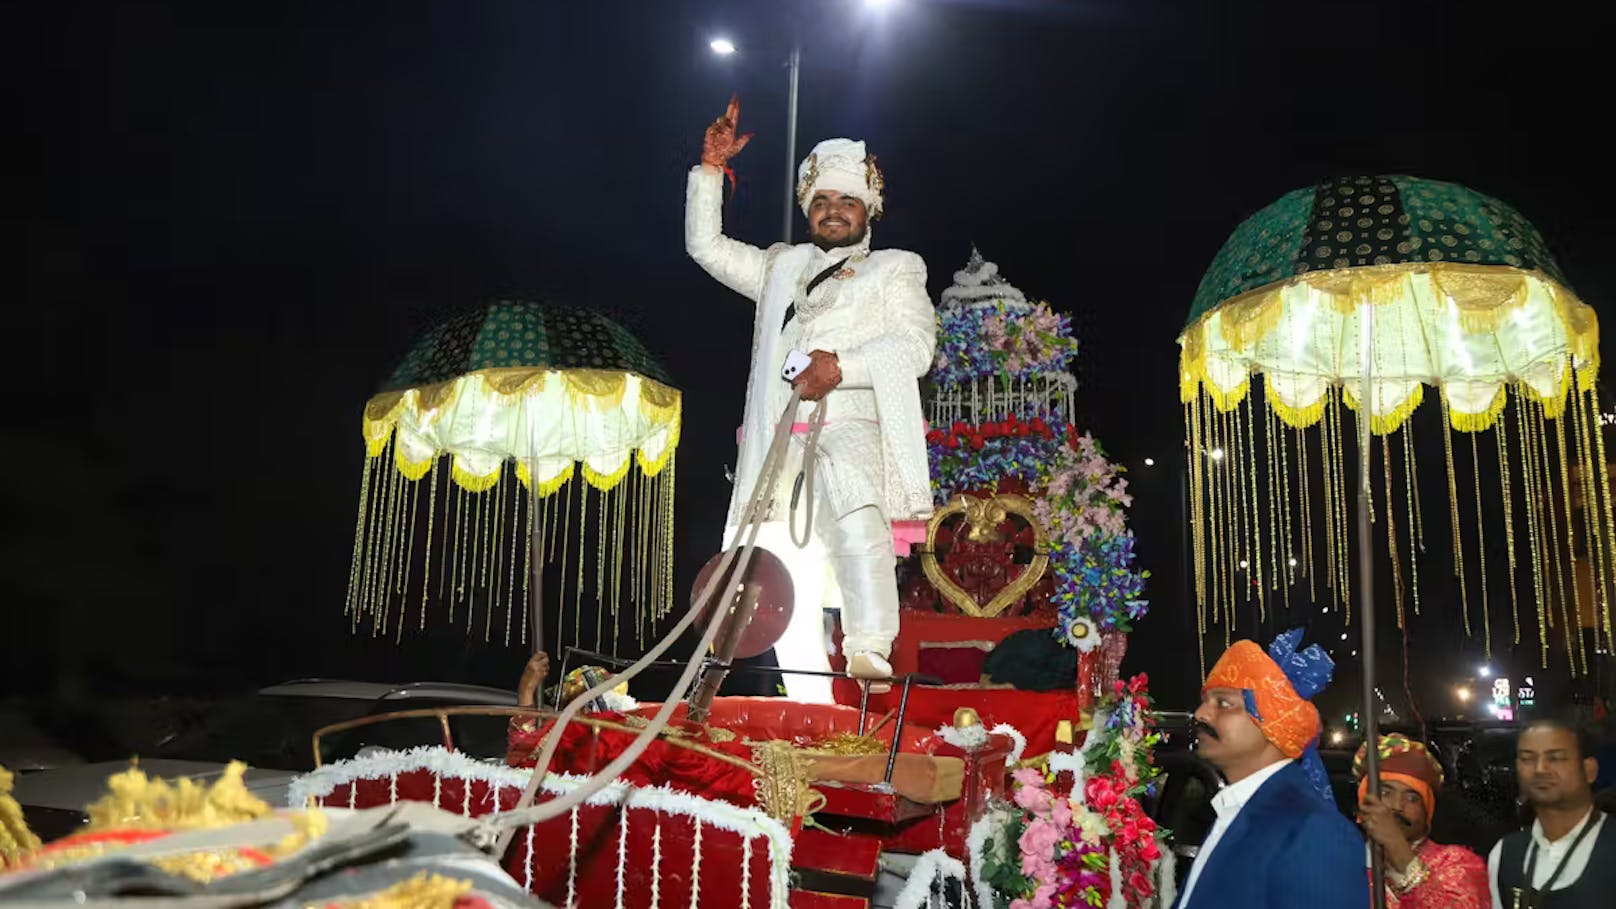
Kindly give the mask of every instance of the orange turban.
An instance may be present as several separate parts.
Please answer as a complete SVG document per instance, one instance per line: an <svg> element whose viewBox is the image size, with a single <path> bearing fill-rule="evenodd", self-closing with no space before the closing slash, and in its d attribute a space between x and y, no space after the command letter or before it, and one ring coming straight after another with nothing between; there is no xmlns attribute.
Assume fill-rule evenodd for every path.
<svg viewBox="0 0 1616 909"><path fill-rule="evenodd" d="M1380 776L1382 781L1393 780L1408 786L1421 795L1429 823L1434 818L1435 792L1440 789L1445 776L1440 765L1424 744L1396 733L1381 736L1378 751L1380 762ZM1358 749L1353 762L1353 774L1359 778L1358 795L1361 802L1367 791L1367 741Z"/></svg>
<svg viewBox="0 0 1616 909"><path fill-rule="evenodd" d="M1247 710L1269 741L1288 757L1296 759L1318 738L1321 728L1319 713L1309 698L1323 688L1333 669L1333 664L1316 644L1298 653L1295 646L1301 639L1302 628L1279 635L1267 653L1250 639L1236 642L1223 654L1206 679L1202 691L1212 688L1230 688L1245 691Z"/></svg>

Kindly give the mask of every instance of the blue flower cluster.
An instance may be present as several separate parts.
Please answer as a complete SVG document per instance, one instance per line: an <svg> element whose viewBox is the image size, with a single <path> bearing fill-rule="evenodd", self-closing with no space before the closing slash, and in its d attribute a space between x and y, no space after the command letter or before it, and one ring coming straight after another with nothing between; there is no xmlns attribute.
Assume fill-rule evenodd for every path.
<svg viewBox="0 0 1616 909"><path fill-rule="evenodd" d="M994 306L976 305L948 306L938 311L939 326L935 362L928 377L937 384L967 384L982 378L1029 379L1037 376L1068 372L1077 351L1077 343L1072 337L1070 316L1051 312L1048 305L999 300ZM1035 332L1028 355L1014 356L997 345L1005 341L1004 334L989 329L988 322L998 325L1027 326L1019 330ZM1047 328L1034 326L1040 322L1047 323Z"/></svg>
<svg viewBox="0 0 1616 909"><path fill-rule="evenodd" d="M1130 631L1133 623L1144 616L1148 610L1148 601L1141 599L1149 572L1134 569L1134 536L1131 532L1123 534L1093 534L1076 547L1062 542L1051 551L1050 556L1056 579L1055 601L1063 621L1080 616L1090 617L1099 624L1101 631Z"/></svg>
<svg viewBox="0 0 1616 909"><path fill-rule="evenodd" d="M1010 478L1020 479L1030 488L1041 484L1049 463L1055 460L1060 449L1066 442L1063 432L1050 438L1038 436L1005 436L985 438L980 450L968 443L951 447L937 441L928 445L930 475L936 504L943 505L959 492L993 487L999 481Z"/></svg>

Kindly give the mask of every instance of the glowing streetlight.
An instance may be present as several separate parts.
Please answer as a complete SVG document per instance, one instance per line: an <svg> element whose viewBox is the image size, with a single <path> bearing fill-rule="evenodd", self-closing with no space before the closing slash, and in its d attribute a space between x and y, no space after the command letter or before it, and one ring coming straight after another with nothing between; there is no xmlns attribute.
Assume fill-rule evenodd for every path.
<svg viewBox="0 0 1616 909"><path fill-rule="evenodd" d="M1473 693L1470 688L1463 686L1456 688L1454 693L1456 698L1462 703L1468 703L1472 697Z"/></svg>
<svg viewBox="0 0 1616 909"><path fill-rule="evenodd" d="M880 11L888 8L896 4L896 0L864 0L864 6L868 9Z"/></svg>
<svg viewBox="0 0 1616 909"><path fill-rule="evenodd" d="M1348 639L1348 634L1344 632L1344 633L1341 634L1341 640L1345 641L1346 640Z"/></svg>
<svg viewBox="0 0 1616 909"><path fill-rule="evenodd" d="M1240 560L1239 565L1240 569L1244 570L1249 568L1249 564L1248 560Z"/></svg>
<svg viewBox="0 0 1616 909"><path fill-rule="evenodd" d="M1289 557L1288 562L1289 566L1294 567L1298 566L1298 560L1294 557Z"/></svg>
<svg viewBox="0 0 1616 909"><path fill-rule="evenodd" d="M1155 466L1155 459L1147 456L1144 460L1144 466L1151 467Z"/></svg>
<svg viewBox="0 0 1616 909"><path fill-rule="evenodd" d="M1330 743L1333 745L1341 745L1346 739L1346 734L1342 731L1338 729L1332 731L1330 735Z"/></svg>
<svg viewBox="0 0 1616 909"><path fill-rule="evenodd" d="M730 39L723 37L716 37L710 41L709 46L713 53L720 56L728 56L736 53L736 46Z"/></svg>
<svg viewBox="0 0 1616 909"><path fill-rule="evenodd" d="M1484 664L1478 668L1477 673L1479 677L1484 679L1492 677L1493 672L1492 667L1488 664Z"/></svg>

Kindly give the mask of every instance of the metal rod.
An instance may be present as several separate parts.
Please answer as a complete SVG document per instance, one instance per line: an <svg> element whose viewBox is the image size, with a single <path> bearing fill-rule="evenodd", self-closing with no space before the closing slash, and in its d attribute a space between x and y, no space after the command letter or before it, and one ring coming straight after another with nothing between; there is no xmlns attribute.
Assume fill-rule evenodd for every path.
<svg viewBox="0 0 1616 909"><path fill-rule="evenodd" d="M785 243L792 243L792 230L796 205L796 150L801 48L793 45L787 65L789 84L787 121L787 151L785 195L782 228L782 238Z"/></svg>
<svg viewBox="0 0 1616 909"><path fill-rule="evenodd" d="M1373 307L1368 300L1361 300L1357 309L1360 326L1359 346L1361 381L1358 410L1359 476L1357 512L1358 529L1360 618L1364 715L1368 791L1379 797L1380 781L1378 746L1378 714L1375 701L1375 673L1376 667L1373 551L1370 520L1371 472L1371 426L1373 415ZM1370 851L1372 909L1386 909L1384 851L1379 845L1373 845Z"/></svg>
<svg viewBox="0 0 1616 909"><path fill-rule="evenodd" d="M700 681L689 699L686 718L693 722L705 722L713 699L717 694L728 674L741 638L750 622L762 589L760 584L747 580L743 590L731 597L728 603L718 606L729 611L726 627L720 631L713 657L704 668ZM726 590L734 588L732 581L719 589Z"/></svg>
<svg viewBox="0 0 1616 909"><path fill-rule="evenodd" d="M778 673L839 679L848 677L845 672L810 670L798 670L781 667L740 664L731 664L725 667L734 673L769 674ZM576 647L568 647L563 650L564 658L569 658L574 655L609 665L623 666L632 665L635 661L596 652ZM918 673L894 676L895 680L901 678L912 678L915 684L926 686L941 686L945 684L939 677ZM646 668L682 668L687 664L680 661L652 661Z"/></svg>
<svg viewBox="0 0 1616 909"><path fill-rule="evenodd" d="M890 785L894 772L896 759L900 746L901 734L904 727L904 722L913 676L905 676L903 684L898 713L884 778L884 782Z"/></svg>
<svg viewBox="0 0 1616 909"><path fill-rule="evenodd" d="M868 708L868 703L871 682L868 680L860 680L860 698L858 728L860 736L864 734Z"/></svg>

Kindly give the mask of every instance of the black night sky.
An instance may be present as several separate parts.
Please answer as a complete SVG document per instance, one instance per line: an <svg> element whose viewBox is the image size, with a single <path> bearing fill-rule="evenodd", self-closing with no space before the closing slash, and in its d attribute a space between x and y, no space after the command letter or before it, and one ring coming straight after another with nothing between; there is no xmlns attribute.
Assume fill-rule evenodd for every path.
<svg viewBox="0 0 1616 909"><path fill-rule="evenodd" d="M1405 173L1458 182L1510 202L1540 227L1578 293L1607 316L1616 293L1616 203L1604 134L1610 90L1608 30L1537 2L1494 15L1485 4L1090 0L907 0L875 19L856 0L592 2L282 2L268 3L55 2L9 9L6 231L23 252L4 306L7 390L4 420L0 692L66 697L110 692L229 691L299 676L515 682L518 650L351 638L342 611L361 465L360 408L418 333L459 307L502 295L601 309L635 331L686 392L678 507L681 592L720 533L748 353L750 310L685 259L680 235L685 170L697 159L702 129L737 91L754 141L736 163L741 185L726 213L729 234L763 245L777 238L785 157L785 59L796 10L803 51L799 154L828 135L865 138L888 174L887 210L874 242L923 254L935 296L976 243L1022 289L1072 314L1080 337L1078 417L1132 473L1135 527L1154 610L1135 635L1128 668L1152 673L1160 701L1184 705L1197 687L1193 610L1183 595L1177 463L1182 439L1174 341L1201 273L1235 224L1285 191L1340 174ZM1473 667L1481 645L1464 641L1436 549L1410 647L1415 691ZM718 31L733 37L742 53L720 61L706 47ZM1339 616L1318 616L1312 636L1337 643ZM1400 687L1393 631L1381 669ZM1515 653L1525 671L1537 668L1531 642ZM1357 673L1341 649L1343 693Z"/></svg>

